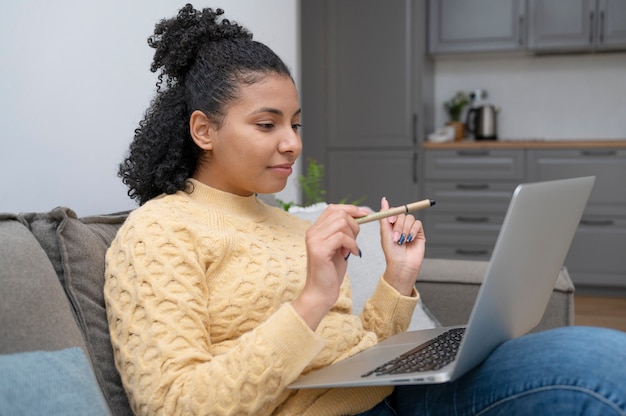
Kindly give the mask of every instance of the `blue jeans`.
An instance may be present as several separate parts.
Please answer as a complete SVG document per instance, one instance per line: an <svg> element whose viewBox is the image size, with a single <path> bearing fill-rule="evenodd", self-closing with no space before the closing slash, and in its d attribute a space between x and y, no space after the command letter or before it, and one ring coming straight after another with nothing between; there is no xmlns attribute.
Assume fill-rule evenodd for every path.
<svg viewBox="0 0 626 416"><path fill-rule="evenodd" d="M437 385L411 386L398 386L390 396L371 410L360 416L428 415L562 415L626 415L626 333L607 329L587 327L564 327L521 337L502 344L483 363L455 382Z"/></svg>

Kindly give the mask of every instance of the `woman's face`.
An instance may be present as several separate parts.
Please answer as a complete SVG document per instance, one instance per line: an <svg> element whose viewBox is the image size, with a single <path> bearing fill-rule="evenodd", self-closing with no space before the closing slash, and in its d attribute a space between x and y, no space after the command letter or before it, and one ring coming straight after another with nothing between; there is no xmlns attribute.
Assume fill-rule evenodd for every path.
<svg viewBox="0 0 626 416"><path fill-rule="evenodd" d="M226 114L220 126L210 123L207 131L208 141L200 146L206 151L194 176L198 180L217 189L243 196L247 196L256 193L274 193L283 190L292 171L292 167L302 150L302 144L299 132L301 111L296 88L290 77L274 74L270 74L253 84L243 84L240 89L240 97L226 107Z"/></svg>

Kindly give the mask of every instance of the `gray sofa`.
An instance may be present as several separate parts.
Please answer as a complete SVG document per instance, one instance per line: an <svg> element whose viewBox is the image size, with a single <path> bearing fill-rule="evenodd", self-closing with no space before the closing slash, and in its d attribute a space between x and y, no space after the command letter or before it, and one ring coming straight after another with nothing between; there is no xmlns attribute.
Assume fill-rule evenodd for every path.
<svg viewBox="0 0 626 416"><path fill-rule="evenodd" d="M125 213L78 218L71 209L60 207L45 213L0 214L0 414L126 415L131 413L113 360L102 293L105 251L126 217ZM425 259L418 286L422 299L417 320L419 326L461 324L466 322L486 268L486 262L451 260ZM573 324L573 286L566 270L562 270L545 315L536 330ZM376 251L378 246L375 227L363 228L358 240L363 252L363 259L351 259L349 269L355 294L365 290L372 280L358 275L364 270L371 272L381 265L382 254Z"/></svg>

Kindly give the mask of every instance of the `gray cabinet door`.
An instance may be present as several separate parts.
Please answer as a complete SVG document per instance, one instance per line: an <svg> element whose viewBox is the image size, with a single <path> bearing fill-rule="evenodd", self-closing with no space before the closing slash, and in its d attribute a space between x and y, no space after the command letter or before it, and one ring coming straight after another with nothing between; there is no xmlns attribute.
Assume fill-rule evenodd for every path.
<svg viewBox="0 0 626 416"><path fill-rule="evenodd" d="M549 49L584 49L592 47L594 43L594 36L596 0L528 0L528 48L536 50Z"/></svg>
<svg viewBox="0 0 626 416"><path fill-rule="evenodd" d="M414 144L412 120L412 89L414 72L410 50L412 39L411 35L410 2L394 0L383 4L378 0L343 0L327 2L328 36L328 118L329 128L328 147L333 148L358 147L382 147L386 148L409 147Z"/></svg>
<svg viewBox="0 0 626 416"><path fill-rule="evenodd" d="M626 1L620 0L528 0L528 48L534 50L565 50L617 49L626 46Z"/></svg>
<svg viewBox="0 0 626 416"><path fill-rule="evenodd" d="M524 0L429 0L429 50L432 54L485 51L506 51L523 49L525 45L524 21L525 17Z"/></svg>
<svg viewBox="0 0 626 416"><path fill-rule="evenodd" d="M626 150L595 148L597 149L567 150L541 150L529 152L529 161L528 178L532 181L538 181L562 179L583 176L596 176L596 181L587 205L586 214L593 215L626 216L626 163Z"/></svg>
<svg viewBox="0 0 626 416"><path fill-rule="evenodd" d="M329 202L352 202L358 199L365 198L358 204L368 206L375 211L380 210L380 201L383 196L387 197L391 206L397 206L422 199L418 194L417 180L413 180L416 174L417 164L416 155L413 151L397 150L330 150L329 155L329 167L327 171L329 179L328 198Z"/></svg>
<svg viewBox="0 0 626 416"><path fill-rule="evenodd" d="M580 288L585 286L598 288L607 287L626 288L626 210L626 149L595 148L593 149L545 150L529 151L528 178L532 181L550 180L592 175L596 177L594 187L565 263L576 286Z"/></svg>
<svg viewBox="0 0 626 416"><path fill-rule="evenodd" d="M585 217L578 229L565 262L572 279L579 288L583 286L598 287L613 287L626 288L626 219L614 218L595 218Z"/></svg>
<svg viewBox="0 0 626 416"><path fill-rule="evenodd" d="M302 3L303 69L303 134L304 158L312 157L326 166L326 186L329 201L338 202L348 196L354 199L367 195L366 204L378 210L381 196L387 196L392 203L402 204L418 198L418 161L421 139L432 126L425 122L425 104L432 93L432 82L424 82L426 61L426 0L313 0Z"/></svg>
<svg viewBox="0 0 626 416"><path fill-rule="evenodd" d="M626 46L626 1L622 0L598 0L598 7L599 19L597 35L597 47L601 49L612 49L618 47L622 48Z"/></svg>

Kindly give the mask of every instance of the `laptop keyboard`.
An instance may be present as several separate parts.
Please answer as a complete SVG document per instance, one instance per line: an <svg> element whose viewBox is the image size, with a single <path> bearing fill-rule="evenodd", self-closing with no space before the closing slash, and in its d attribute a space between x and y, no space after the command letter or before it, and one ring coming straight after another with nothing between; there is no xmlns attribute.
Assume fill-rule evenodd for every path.
<svg viewBox="0 0 626 416"><path fill-rule="evenodd" d="M456 355L464 333L465 328L454 328L448 330L435 338L366 373L361 376L362 377L387 375L438 370L453 361Z"/></svg>

